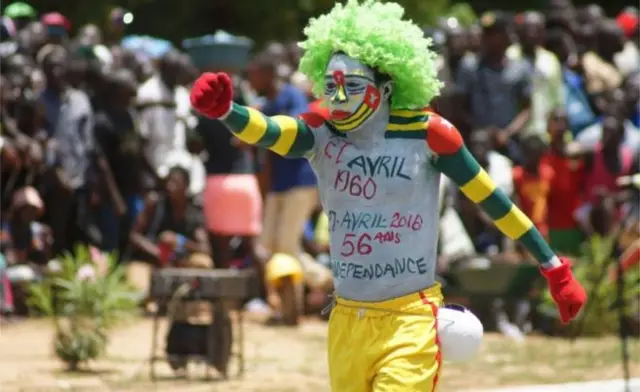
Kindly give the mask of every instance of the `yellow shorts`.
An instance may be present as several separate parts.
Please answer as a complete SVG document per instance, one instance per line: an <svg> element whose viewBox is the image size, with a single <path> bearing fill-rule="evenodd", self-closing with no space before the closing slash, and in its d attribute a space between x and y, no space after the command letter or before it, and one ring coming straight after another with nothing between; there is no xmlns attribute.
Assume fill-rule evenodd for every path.
<svg viewBox="0 0 640 392"><path fill-rule="evenodd" d="M337 298L337 303L331 314L328 339L329 369L332 391L337 392L421 392L435 391L441 364L441 355L437 336L436 313L443 300L440 285L437 284L428 289L391 300L380 302L359 302Z"/></svg>

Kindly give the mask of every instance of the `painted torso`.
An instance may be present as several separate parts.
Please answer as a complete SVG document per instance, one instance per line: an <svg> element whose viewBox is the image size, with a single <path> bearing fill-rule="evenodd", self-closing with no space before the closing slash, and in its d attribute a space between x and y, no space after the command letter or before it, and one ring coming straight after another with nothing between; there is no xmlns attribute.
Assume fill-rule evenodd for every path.
<svg viewBox="0 0 640 392"><path fill-rule="evenodd" d="M440 173L430 165L430 154L425 139L426 121L400 124L405 119L428 118L424 113L403 111L404 117L391 114L391 123L383 136L360 140L351 133L341 135L324 125L316 130L316 147L310 162L317 175L322 204L329 217L332 265L337 296L362 301L379 301L401 296L434 285L437 238L439 217L437 211ZM367 133L367 128L358 132Z"/></svg>

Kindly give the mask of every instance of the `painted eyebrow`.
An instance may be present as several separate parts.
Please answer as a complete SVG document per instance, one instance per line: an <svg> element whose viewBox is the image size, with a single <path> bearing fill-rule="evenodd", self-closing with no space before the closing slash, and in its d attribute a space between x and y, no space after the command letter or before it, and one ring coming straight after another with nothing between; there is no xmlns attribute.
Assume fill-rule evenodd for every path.
<svg viewBox="0 0 640 392"><path fill-rule="evenodd" d="M364 76L360 75L349 74L345 74L345 78L355 78L360 79L371 82L375 82L375 80L369 77ZM333 75L325 75L325 80L334 80Z"/></svg>

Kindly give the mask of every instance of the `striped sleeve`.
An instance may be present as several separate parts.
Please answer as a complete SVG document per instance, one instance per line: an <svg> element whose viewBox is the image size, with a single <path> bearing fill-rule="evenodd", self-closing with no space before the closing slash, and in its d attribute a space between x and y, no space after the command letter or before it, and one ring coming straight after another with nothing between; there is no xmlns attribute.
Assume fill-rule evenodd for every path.
<svg viewBox="0 0 640 392"><path fill-rule="evenodd" d="M433 165L442 173L452 179L469 199L480 206L492 219L497 228L509 238L520 241L537 260L540 264L545 264L552 260L555 256L553 252L529 218L500 190L496 186L485 170L481 167L465 146L459 133L448 121L434 114L430 119L427 131L427 142L430 148L434 153Z"/></svg>
<svg viewBox="0 0 640 392"><path fill-rule="evenodd" d="M268 117L257 110L234 103L228 115L221 119L239 139L248 144L268 149L282 156L289 157L302 157L313 148L315 141L311 125L301 118L295 118L287 116L278 116Z"/></svg>

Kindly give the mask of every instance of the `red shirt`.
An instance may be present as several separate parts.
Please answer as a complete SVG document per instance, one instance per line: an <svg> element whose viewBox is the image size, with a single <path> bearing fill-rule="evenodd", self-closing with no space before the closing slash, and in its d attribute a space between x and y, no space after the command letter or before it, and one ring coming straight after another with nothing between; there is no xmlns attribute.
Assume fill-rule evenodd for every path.
<svg viewBox="0 0 640 392"><path fill-rule="evenodd" d="M573 215L581 203L581 190L583 186L585 171L584 161L569 158L550 153L543 158L542 162L548 165L553 169L555 174L551 186L548 203L548 224L550 229L571 229L576 228L576 223Z"/></svg>
<svg viewBox="0 0 640 392"><path fill-rule="evenodd" d="M550 166L541 162L538 168L538 173L534 175L525 171L523 167L518 166L513 169L513 179L515 192L519 200L519 206L524 213L529 217L544 237L548 235L548 201L552 183L554 178L554 171Z"/></svg>

